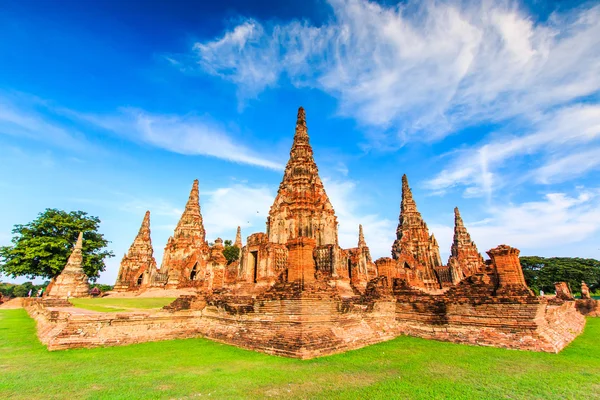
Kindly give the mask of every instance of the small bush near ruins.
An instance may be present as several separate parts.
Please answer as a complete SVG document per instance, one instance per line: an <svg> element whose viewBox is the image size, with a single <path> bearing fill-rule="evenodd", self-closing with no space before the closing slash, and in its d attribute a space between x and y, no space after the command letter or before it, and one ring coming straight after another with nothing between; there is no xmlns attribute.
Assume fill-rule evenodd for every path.
<svg viewBox="0 0 600 400"><path fill-rule="evenodd" d="M157 398L176 399L201 398L243 398L406 399L585 399L600 398L600 318L589 318L584 333L559 354L539 353L462 345L404 337L342 354L305 361L275 357L201 339L165 341L128 346L48 352L35 337L35 324L23 309L0 310L0 392L3 398L18 399L42 398L47 399L82 398L129 399Z"/></svg>

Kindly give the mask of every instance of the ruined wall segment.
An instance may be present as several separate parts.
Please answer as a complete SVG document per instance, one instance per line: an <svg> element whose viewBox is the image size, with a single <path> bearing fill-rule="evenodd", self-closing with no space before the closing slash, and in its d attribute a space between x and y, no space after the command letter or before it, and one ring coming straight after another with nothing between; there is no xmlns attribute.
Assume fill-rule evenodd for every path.
<svg viewBox="0 0 600 400"><path fill-rule="evenodd" d="M83 258L82 250L83 246L83 232L79 232L77 241L71 254L61 274L52 280L46 292L45 297L50 298L55 298L59 299L73 297L89 297L89 287L88 278L82 268Z"/></svg>
<svg viewBox="0 0 600 400"><path fill-rule="evenodd" d="M121 262L117 280L114 287L114 291L122 291L139 290L148 286L152 275L156 273L157 267L153 253L153 249L151 240L150 219L150 211L146 211L143 221L137 235L128 251L124 256Z"/></svg>
<svg viewBox="0 0 600 400"><path fill-rule="evenodd" d="M519 259L520 250L506 245L500 245L495 248L488 251L487 252L494 267L497 277L497 293L507 296L533 296L533 293L527 286Z"/></svg>

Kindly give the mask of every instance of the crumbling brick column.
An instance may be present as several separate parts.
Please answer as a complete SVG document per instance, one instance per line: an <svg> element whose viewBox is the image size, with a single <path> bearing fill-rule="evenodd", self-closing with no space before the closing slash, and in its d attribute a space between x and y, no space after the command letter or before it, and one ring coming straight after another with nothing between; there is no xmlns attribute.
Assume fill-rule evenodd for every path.
<svg viewBox="0 0 600 400"><path fill-rule="evenodd" d="M497 247L486 252L491 260L497 274L498 282L498 287L496 294L501 295L524 296L533 296L533 294L527 286L519 259L520 250L506 245L500 245Z"/></svg>
<svg viewBox="0 0 600 400"><path fill-rule="evenodd" d="M566 282L557 282L553 285L555 285L556 297L557 299L566 300L574 300L574 298L568 285Z"/></svg>

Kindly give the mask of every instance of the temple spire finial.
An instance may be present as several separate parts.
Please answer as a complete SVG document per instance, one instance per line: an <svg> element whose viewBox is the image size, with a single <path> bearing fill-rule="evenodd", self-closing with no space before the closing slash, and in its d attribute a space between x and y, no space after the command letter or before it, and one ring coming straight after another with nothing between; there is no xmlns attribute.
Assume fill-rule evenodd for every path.
<svg viewBox="0 0 600 400"><path fill-rule="evenodd" d="M294 142L297 142L299 140L304 141L308 141L308 133L307 128L305 111L303 107L299 107L297 115L297 120L294 139Z"/></svg>
<svg viewBox="0 0 600 400"><path fill-rule="evenodd" d="M74 250L74 251L77 250L81 251L82 250L83 238L83 232L79 232L78 238L75 245Z"/></svg>
<svg viewBox="0 0 600 400"><path fill-rule="evenodd" d="M358 247L367 247L363 232L363 228L361 224L359 224L359 234Z"/></svg>
<svg viewBox="0 0 600 400"><path fill-rule="evenodd" d="M239 225L237 228L236 237L235 241L234 246L240 248L241 250L242 246L241 229L241 228Z"/></svg>

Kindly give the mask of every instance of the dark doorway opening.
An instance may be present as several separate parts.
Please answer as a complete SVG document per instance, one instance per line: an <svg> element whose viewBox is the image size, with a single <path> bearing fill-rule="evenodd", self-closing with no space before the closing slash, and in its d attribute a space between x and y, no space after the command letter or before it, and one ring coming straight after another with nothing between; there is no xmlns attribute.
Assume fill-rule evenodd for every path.
<svg viewBox="0 0 600 400"><path fill-rule="evenodd" d="M140 286L143 282L143 274L142 274L138 277L137 281L137 285Z"/></svg>
<svg viewBox="0 0 600 400"><path fill-rule="evenodd" d="M190 274L190 280L194 280L197 275L197 261L194 265Z"/></svg>
<svg viewBox="0 0 600 400"><path fill-rule="evenodd" d="M251 254L251 260L253 271L253 282L256 283L257 283L257 279L258 261L258 251L253 251L249 253Z"/></svg>
<svg viewBox="0 0 600 400"><path fill-rule="evenodd" d="M352 268L351 259L348 259L347 267L348 269L348 276L351 281L352 278Z"/></svg>

